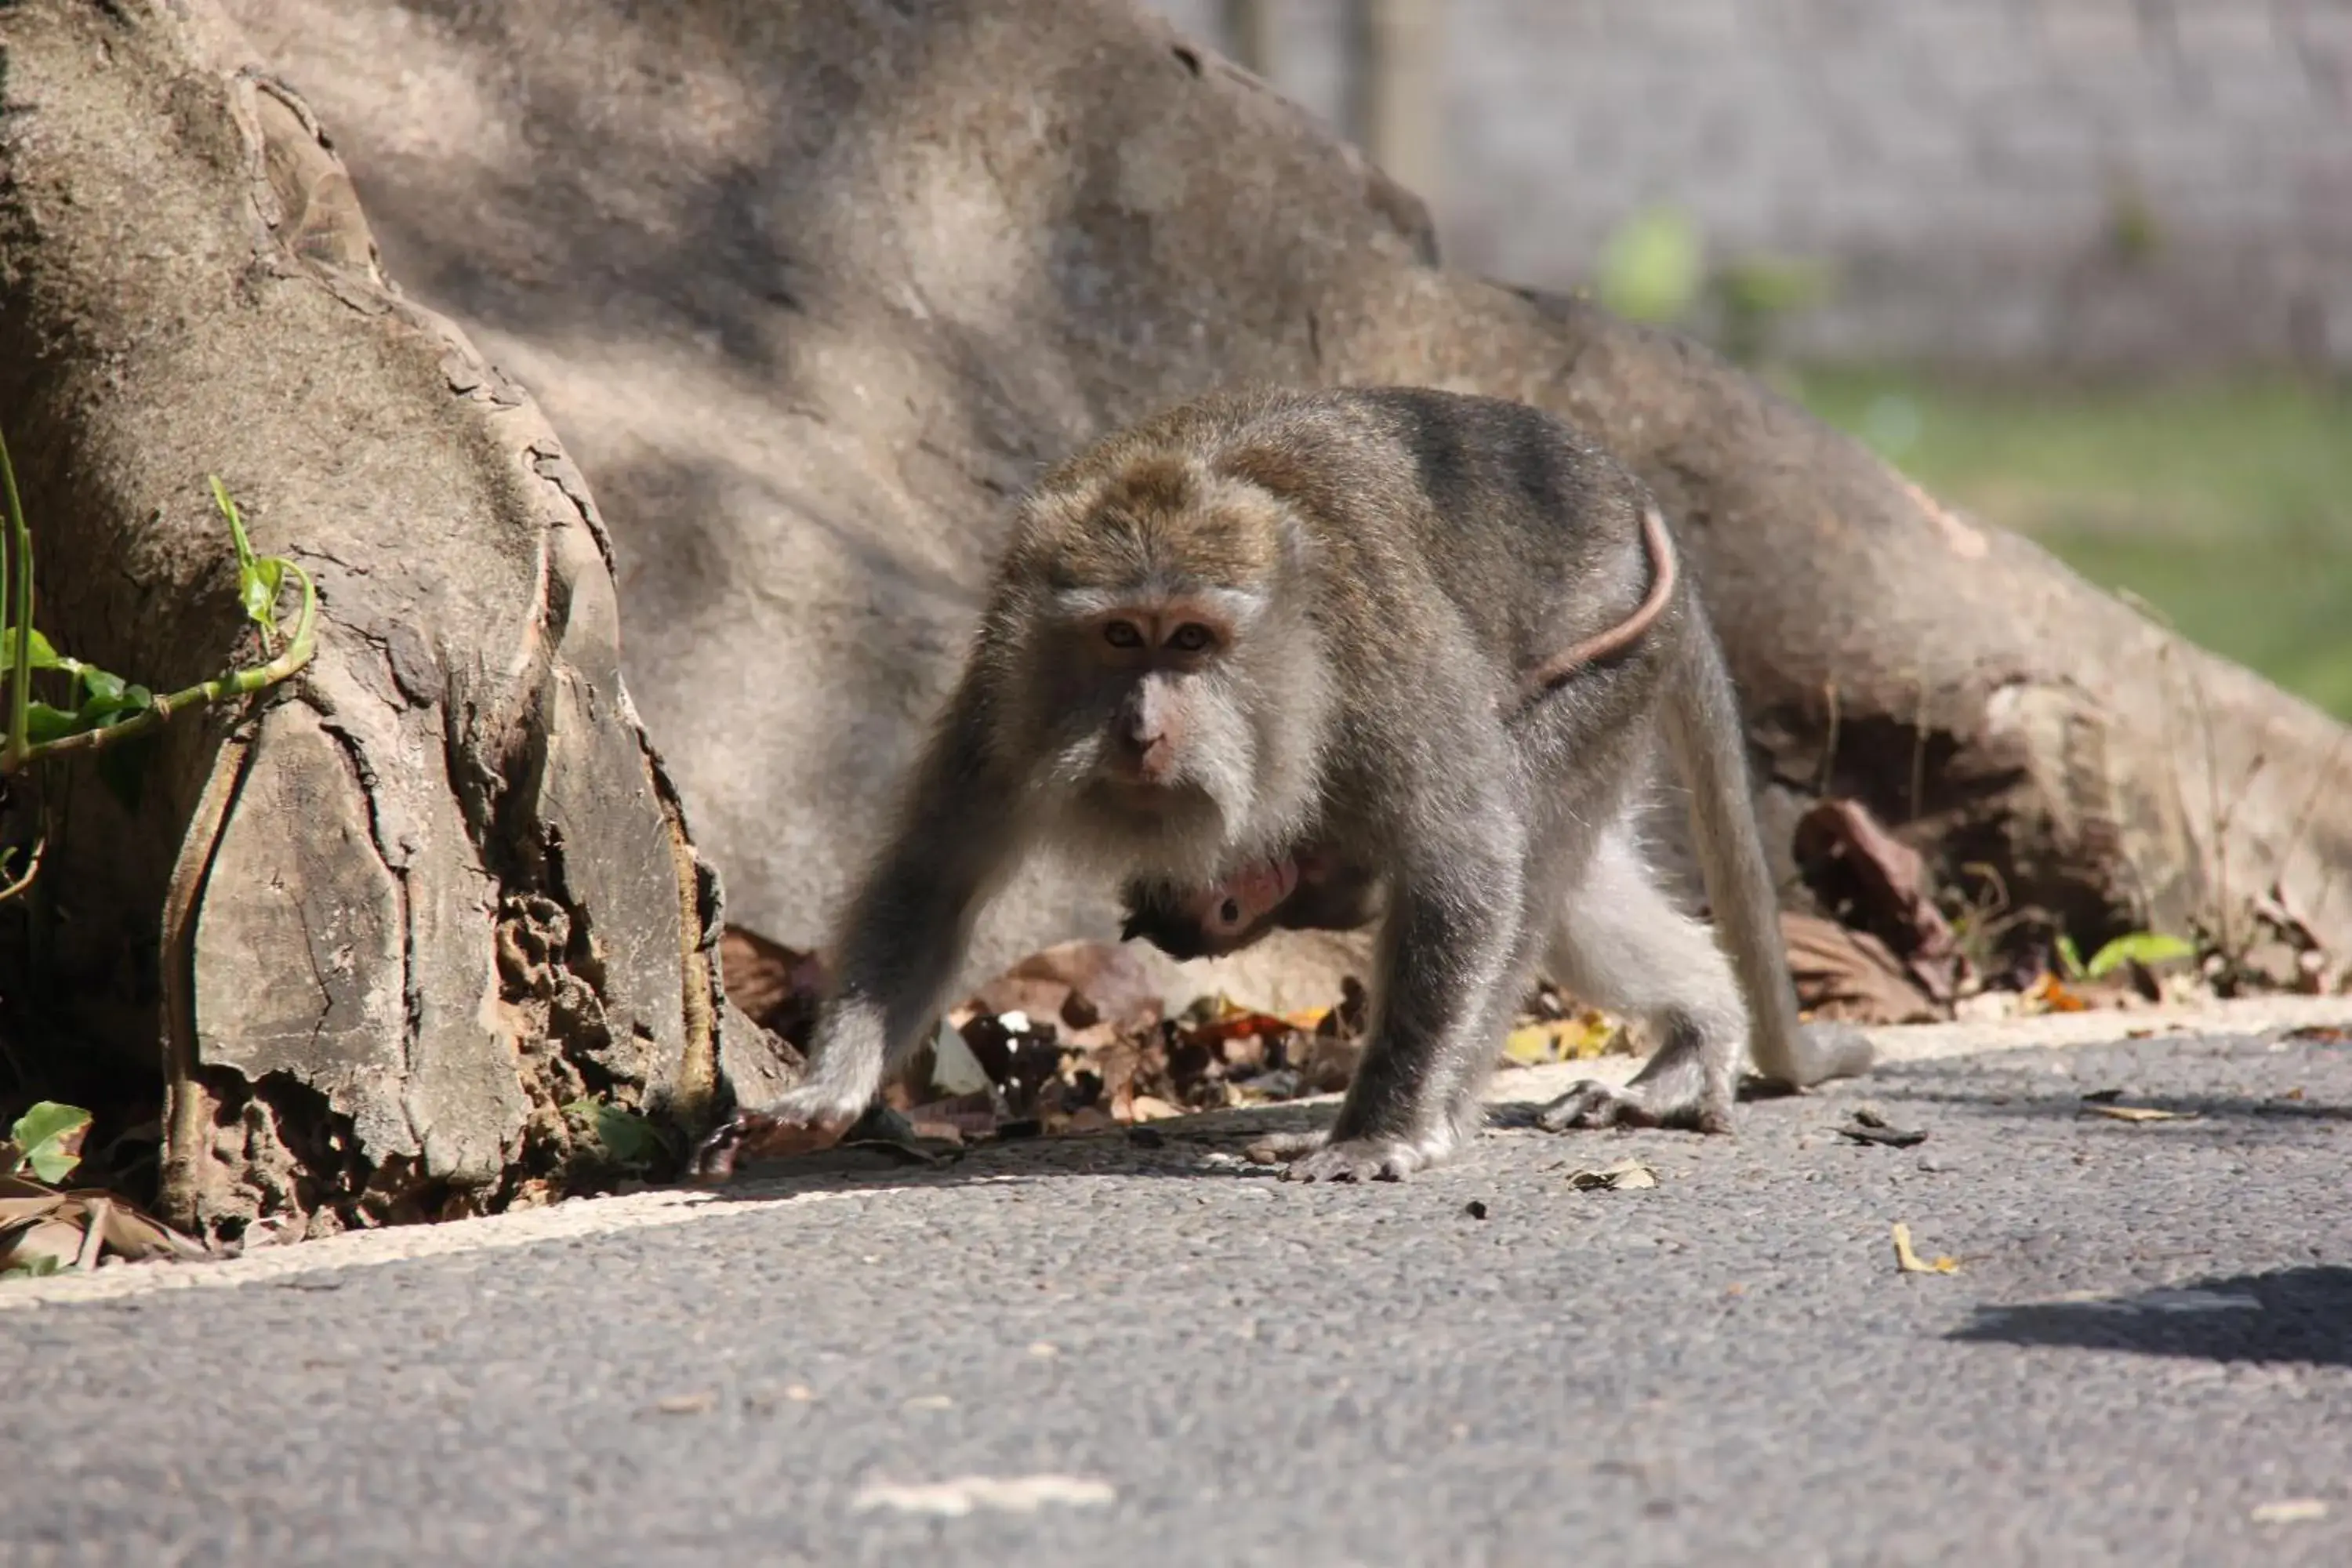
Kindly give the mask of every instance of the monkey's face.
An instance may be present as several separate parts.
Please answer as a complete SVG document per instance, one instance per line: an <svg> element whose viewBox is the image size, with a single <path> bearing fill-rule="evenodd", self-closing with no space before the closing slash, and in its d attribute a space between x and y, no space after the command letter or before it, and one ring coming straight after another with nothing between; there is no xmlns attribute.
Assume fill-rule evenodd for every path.
<svg viewBox="0 0 2352 1568"><path fill-rule="evenodd" d="M1238 875L1208 888L1178 888L1160 881L1131 880L1122 891L1128 910L1120 939L1144 938L1177 960L1224 955L1251 945L1280 923L1283 907L1298 885L1297 863L1287 857L1254 864Z"/></svg>
<svg viewBox="0 0 2352 1568"><path fill-rule="evenodd" d="M1206 878L1236 832L1250 819L1261 738L1250 717L1244 659L1238 645L1247 634L1246 605L1231 592L1148 596L1133 594L1087 605L1063 621L1040 659L1053 780L1065 791L1081 827L1113 834L1124 842L1120 858Z"/></svg>
<svg viewBox="0 0 2352 1568"><path fill-rule="evenodd" d="M1352 931L1370 922L1381 909L1381 883L1370 870L1311 849L1252 864L1242 871L1205 888L1180 887L1153 879L1131 879L1121 890L1126 911L1121 940L1143 938L1178 960L1220 956L1248 947L1275 929Z"/></svg>
<svg viewBox="0 0 2352 1568"><path fill-rule="evenodd" d="M1317 802L1331 704L1305 565L1307 531L1275 497L1184 458L1160 453L1077 470L1045 484L1026 500L1005 560L989 638L1005 662L992 700L1003 751L1041 790L1032 805L1064 848L1116 875L1146 874L1181 887L1207 887L1232 865L1292 840Z"/></svg>

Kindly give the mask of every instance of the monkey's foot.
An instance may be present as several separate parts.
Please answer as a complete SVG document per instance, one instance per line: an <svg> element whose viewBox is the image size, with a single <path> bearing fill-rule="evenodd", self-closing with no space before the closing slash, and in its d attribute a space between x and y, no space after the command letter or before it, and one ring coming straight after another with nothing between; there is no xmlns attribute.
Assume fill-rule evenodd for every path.
<svg viewBox="0 0 2352 1568"><path fill-rule="evenodd" d="M1674 1127L1710 1133L1728 1133L1733 1130L1730 1107L1708 1104L1704 1097L1666 1083L1643 1084L1638 1081L1622 1089L1588 1079L1578 1084L1538 1112L1537 1126L1548 1131L1612 1127Z"/></svg>
<svg viewBox="0 0 2352 1568"><path fill-rule="evenodd" d="M1277 1135L1250 1148L1252 1159L1284 1163L1283 1180L1339 1182L1395 1181L1434 1163L1444 1152L1429 1144L1386 1138L1332 1140L1323 1133Z"/></svg>
<svg viewBox="0 0 2352 1568"><path fill-rule="evenodd" d="M740 1110L709 1134L698 1148L691 1162L690 1173L697 1181L721 1183L732 1175L738 1159L747 1153L756 1157L774 1157L821 1150L838 1141L862 1112L862 1107L845 1111L837 1096L814 1088L792 1091L763 1110Z"/></svg>

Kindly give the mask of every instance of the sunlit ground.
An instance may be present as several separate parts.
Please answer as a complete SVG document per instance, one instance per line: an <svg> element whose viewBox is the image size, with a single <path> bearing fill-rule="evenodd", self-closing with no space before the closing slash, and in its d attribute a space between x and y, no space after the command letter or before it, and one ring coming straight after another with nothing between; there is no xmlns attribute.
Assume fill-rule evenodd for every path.
<svg viewBox="0 0 2352 1568"><path fill-rule="evenodd" d="M1987 520L2030 534L2095 583L2140 594L2192 639L2249 665L2340 717L2352 721L2352 390L2274 380L2095 389L1973 385L1900 373L1808 370L1797 383L1801 396L1823 418L1864 438L1929 489Z"/></svg>

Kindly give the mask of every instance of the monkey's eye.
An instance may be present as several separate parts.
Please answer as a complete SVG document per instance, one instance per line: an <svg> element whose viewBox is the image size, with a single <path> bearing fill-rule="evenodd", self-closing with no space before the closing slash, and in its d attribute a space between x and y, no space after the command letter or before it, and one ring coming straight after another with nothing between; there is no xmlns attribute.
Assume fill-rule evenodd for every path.
<svg viewBox="0 0 2352 1568"><path fill-rule="evenodd" d="M1165 646L1179 652L1192 653L1202 651L1211 647L1215 641L1214 634L1206 626L1199 623L1183 623L1169 635Z"/></svg>
<svg viewBox="0 0 2352 1568"><path fill-rule="evenodd" d="M1124 649L1139 648L1145 645L1142 633L1133 623L1123 620L1111 620L1103 626L1104 636L1110 646Z"/></svg>

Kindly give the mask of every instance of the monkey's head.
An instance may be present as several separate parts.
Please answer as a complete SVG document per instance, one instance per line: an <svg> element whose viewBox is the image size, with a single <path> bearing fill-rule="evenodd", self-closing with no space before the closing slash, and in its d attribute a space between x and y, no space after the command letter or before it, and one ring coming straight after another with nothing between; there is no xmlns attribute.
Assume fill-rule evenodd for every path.
<svg viewBox="0 0 2352 1568"><path fill-rule="evenodd" d="M1121 871L1141 870L1197 887L1215 880L1223 866L1283 839L1313 805L1328 710L1322 647L1307 614L1304 531L1283 502L1264 489L1218 472L1175 446L1153 446L1139 451L1087 455L1046 479L1024 505L1002 573L988 636L1002 664L994 695L1002 743L1032 759L1064 846Z"/></svg>

